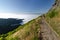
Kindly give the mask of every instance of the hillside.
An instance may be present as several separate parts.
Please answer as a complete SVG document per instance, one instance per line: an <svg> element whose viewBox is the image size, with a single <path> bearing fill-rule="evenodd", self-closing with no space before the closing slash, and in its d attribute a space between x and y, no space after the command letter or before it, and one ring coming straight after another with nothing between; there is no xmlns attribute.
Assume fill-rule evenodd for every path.
<svg viewBox="0 0 60 40"><path fill-rule="evenodd" d="M60 38L60 0L55 0L55 2L52 7L47 13L40 16L35 19L32 20L25 24L20 26L12 31L9 32L5 34L0 35L0 40L58 40L58 38ZM58 36L57 37L57 35L58 35ZM60 39L59 39L59 40L60 40Z"/></svg>
<svg viewBox="0 0 60 40"><path fill-rule="evenodd" d="M9 32L5 34L0 35L0 40L38 40L39 38L40 30L40 26L39 22L40 24L40 19L42 18L39 17L37 18L32 20L25 24L21 26L20 26L14 30Z"/></svg>
<svg viewBox="0 0 60 40"><path fill-rule="evenodd" d="M11 18L3 19L5 18L0 18L0 34L4 34L15 29L19 26L20 26L23 21L23 19L17 19Z"/></svg>
<svg viewBox="0 0 60 40"><path fill-rule="evenodd" d="M47 21L52 28L56 31L59 36L60 36L60 0L56 0L55 3L56 4L53 4L52 8L47 12L49 13L42 15L45 16L46 21Z"/></svg>

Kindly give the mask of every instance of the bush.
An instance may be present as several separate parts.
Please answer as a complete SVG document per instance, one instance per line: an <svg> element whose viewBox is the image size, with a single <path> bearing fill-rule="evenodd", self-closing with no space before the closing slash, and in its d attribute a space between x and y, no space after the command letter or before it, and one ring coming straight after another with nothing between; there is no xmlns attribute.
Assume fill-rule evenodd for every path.
<svg viewBox="0 0 60 40"><path fill-rule="evenodd" d="M48 13L48 16L51 18L55 17L58 13L58 11L57 13L54 9L52 12Z"/></svg>

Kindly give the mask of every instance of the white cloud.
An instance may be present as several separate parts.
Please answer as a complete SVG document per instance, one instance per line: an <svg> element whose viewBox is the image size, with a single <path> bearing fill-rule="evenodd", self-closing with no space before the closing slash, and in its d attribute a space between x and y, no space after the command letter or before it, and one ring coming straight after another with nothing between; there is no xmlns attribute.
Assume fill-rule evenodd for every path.
<svg viewBox="0 0 60 40"><path fill-rule="evenodd" d="M0 13L0 18L24 18L25 16L29 16L27 15L20 14L8 13Z"/></svg>
<svg viewBox="0 0 60 40"><path fill-rule="evenodd" d="M34 15L24 14L20 14L8 13L0 13L0 18L13 18L24 19L24 21L25 23L39 16L40 15Z"/></svg>

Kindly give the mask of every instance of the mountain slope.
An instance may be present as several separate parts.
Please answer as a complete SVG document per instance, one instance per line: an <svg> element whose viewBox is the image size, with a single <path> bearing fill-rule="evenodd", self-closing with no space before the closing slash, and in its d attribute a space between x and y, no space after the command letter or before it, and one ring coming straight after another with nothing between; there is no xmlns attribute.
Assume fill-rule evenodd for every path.
<svg viewBox="0 0 60 40"><path fill-rule="evenodd" d="M44 15L46 20L57 33L58 34L60 35L60 0L56 0L54 5L53 6L48 12L48 13Z"/></svg>
<svg viewBox="0 0 60 40"><path fill-rule="evenodd" d="M40 19L42 18L39 17L35 19L34 19L23 25L18 27L18 28L6 34L1 35L0 40L38 40L40 35L39 36L40 32Z"/></svg>
<svg viewBox="0 0 60 40"><path fill-rule="evenodd" d="M20 26L14 30L6 34L0 35L0 40L42 40L42 36L44 36L45 35L46 37L47 37L47 39L49 39L48 37L49 37L48 35L50 35L50 38L52 40L51 37L53 37L53 36L51 36L51 34L55 36L55 34L53 33L53 31L51 32L51 31L49 31L49 29L51 30L50 28L47 27L46 29L46 26L47 26L46 22L50 25L50 26L57 34L60 35L60 0L56 0L52 7L46 14L44 14L39 17L28 22L29 22L21 26ZM41 19L44 17L44 20L46 20L46 22ZM41 35L41 33L43 34L44 33L44 35ZM41 26L44 26L41 28ZM47 32L45 32L45 29ZM44 31L44 32L41 32L41 31ZM54 39L55 37L53 39L56 40L56 39ZM41 30L41 29L43 29ZM50 33L52 33L50 34ZM48 29L47 28L48 28ZM46 35L45 34L46 34ZM46 36L47 35L47 36ZM45 39L44 40L45 40Z"/></svg>
<svg viewBox="0 0 60 40"><path fill-rule="evenodd" d="M46 14L42 15L41 17L39 17L37 19L35 19L32 21L28 23L29 24L24 26L24 28L20 29L18 32L16 32L10 36L7 36L6 38L9 38L7 40L9 39L9 40L39 40L39 37L41 37L42 35L41 36L39 35L41 30L40 30L41 28L40 27L41 25L40 23L42 19L41 19L43 15L44 18L47 21L47 23L49 23L50 26L52 27L52 28L57 34L60 35L60 0L56 0L51 9ZM41 38L40 40L42 40ZM44 24L44 23L41 23ZM49 29L46 29L49 30ZM46 32L44 34L46 33L47 34ZM53 39L56 40L56 39ZM44 28L45 29L45 28ZM42 33L43 33L43 32ZM52 32L51 33L52 33ZM53 36L52 36L53 37ZM54 37L55 38L55 37ZM44 40L45 40L45 39Z"/></svg>

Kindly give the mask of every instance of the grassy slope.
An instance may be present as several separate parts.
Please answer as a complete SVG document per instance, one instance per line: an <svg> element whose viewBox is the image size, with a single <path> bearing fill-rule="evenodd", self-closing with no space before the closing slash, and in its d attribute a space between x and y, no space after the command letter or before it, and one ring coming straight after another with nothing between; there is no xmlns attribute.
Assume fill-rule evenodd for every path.
<svg viewBox="0 0 60 40"><path fill-rule="evenodd" d="M45 13L45 18L46 20L56 32L60 35L60 5L57 6L57 7L53 9L53 7L46 15ZM55 7L55 6L54 5L54 7Z"/></svg>
<svg viewBox="0 0 60 40"><path fill-rule="evenodd" d="M39 36L40 27L40 23L41 17L37 17L39 18L34 19L23 25L18 27L18 28L6 34L0 35L0 40L38 40ZM60 35L60 7L58 5L56 8L54 7L46 14L44 15L46 20L56 32Z"/></svg>
<svg viewBox="0 0 60 40"><path fill-rule="evenodd" d="M9 36L6 37L7 40L16 40L19 39L19 40L38 40L38 34L40 29L40 24L39 23L40 22L40 17L39 17L27 23L26 25L22 26L23 28L21 28L21 29L19 28L20 30L17 31L18 31ZM51 25L52 28L60 35L60 5L57 4L57 5L54 6L47 14L45 14L45 19L46 19L46 21ZM57 6L57 5L59 5ZM57 2L58 3L58 2Z"/></svg>
<svg viewBox="0 0 60 40"><path fill-rule="evenodd" d="M39 25L40 21L40 17L39 17L35 19L34 19L27 23L19 27L11 32L7 33L8 34L1 35L0 40L38 40L40 28L40 23Z"/></svg>

